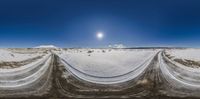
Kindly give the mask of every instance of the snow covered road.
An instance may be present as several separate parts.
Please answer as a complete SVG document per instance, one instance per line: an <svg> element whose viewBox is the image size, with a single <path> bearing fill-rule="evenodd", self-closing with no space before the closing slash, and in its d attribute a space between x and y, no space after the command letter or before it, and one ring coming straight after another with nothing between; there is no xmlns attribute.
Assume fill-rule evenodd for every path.
<svg viewBox="0 0 200 99"><path fill-rule="evenodd" d="M114 51L105 53L99 52L96 51L89 56L85 53L72 53L74 54L67 53L60 55L61 61L72 74L84 80L95 83L104 84L110 84L126 82L126 81L131 80L140 75L141 75L148 66L157 53L159 51L148 50L146 51L132 50L124 51Z"/></svg>
<svg viewBox="0 0 200 99"><path fill-rule="evenodd" d="M145 97L153 98L158 97L163 98L169 97L189 98L187 97L200 98L200 71L199 58L200 54L194 52L199 52L199 49L49 49L32 49L28 50L4 49L0 49L0 55L4 55L0 63L0 97L6 97L10 98L15 97L28 97L33 96L36 98L53 98L92 98L96 97L103 98L131 98L138 97L142 99ZM14 67L6 68L11 62ZM19 65L20 62L27 63ZM35 54L38 50L39 54ZM10 57L12 61L8 61ZM38 57L35 60L34 57Z"/></svg>
<svg viewBox="0 0 200 99"><path fill-rule="evenodd" d="M17 68L10 69L4 68L0 68L0 96L8 96L8 97L24 95L30 95L37 92L40 89L45 85L44 80L46 76L44 75L49 75L49 73L52 68L52 67L50 64L52 60L52 56L51 53L46 53L48 54L43 54L43 56L39 59L28 64L21 66L20 66ZM15 55L15 53L11 52L10 53ZM31 56L31 55L26 54L26 55ZM14 57L13 60L16 60ZM22 55L24 54L19 54ZM9 52L8 50L7 52ZM17 58L19 58L18 56ZM42 83L44 84L41 84Z"/></svg>
<svg viewBox="0 0 200 99"><path fill-rule="evenodd" d="M172 89L166 89L167 94L173 96L185 97L189 96L198 97L200 96L199 92L200 90L200 69L196 68L191 68L193 67L183 65L170 59L167 57L166 57L164 53L159 53L159 59L160 69L162 74L160 78L164 78L166 82L165 81L165 85L171 88Z"/></svg>

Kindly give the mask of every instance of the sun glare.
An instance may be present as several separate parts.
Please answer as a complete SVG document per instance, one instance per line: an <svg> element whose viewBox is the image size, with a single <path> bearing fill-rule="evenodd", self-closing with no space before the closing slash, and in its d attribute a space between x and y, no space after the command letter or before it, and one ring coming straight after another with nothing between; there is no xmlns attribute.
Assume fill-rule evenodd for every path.
<svg viewBox="0 0 200 99"><path fill-rule="evenodd" d="M96 35L98 39L101 39L99 40L103 39L104 35L102 32L98 32Z"/></svg>

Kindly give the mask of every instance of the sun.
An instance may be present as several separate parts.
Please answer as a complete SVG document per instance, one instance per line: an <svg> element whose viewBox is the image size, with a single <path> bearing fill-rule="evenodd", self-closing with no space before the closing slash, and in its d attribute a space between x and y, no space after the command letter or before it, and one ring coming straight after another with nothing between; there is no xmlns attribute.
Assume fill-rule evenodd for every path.
<svg viewBox="0 0 200 99"><path fill-rule="evenodd" d="M96 36L99 40L103 39L104 35L102 32L98 32L96 35Z"/></svg>

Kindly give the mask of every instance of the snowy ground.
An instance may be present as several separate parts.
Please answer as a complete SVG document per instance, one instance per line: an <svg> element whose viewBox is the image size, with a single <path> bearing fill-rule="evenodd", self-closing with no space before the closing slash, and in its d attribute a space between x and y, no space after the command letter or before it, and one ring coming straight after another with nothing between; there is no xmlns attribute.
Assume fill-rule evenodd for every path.
<svg viewBox="0 0 200 99"><path fill-rule="evenodd" d="M50 52L46 50L36 49L0 49L0 97L4 97L4 96L8 97L19 96L34 94L41 92L38 94L43 94L46 92L46 88L48 89L47 83L49 83L49 77L51 72L52 66L50 65L51 61L51 54Z"/></svg>
<svg viewBox="0 0 200 99"><path fill-rule="evenodd" d="M88 51L80 50L78 50L82 52L75 52L65 51L59 56L61 57L65 60L71 65L77 69L85 73L96 76L101 76L106 77L120 75L124 74L136 68L140 65L145 61L150 58L157 53L155 52L157 51L149 50L145 51L135 50L123 50L117 51L119 50L110 50L112 51L107 50L106 49L104 53L103 50L98 50L93 49L91 53L88 53L89 49Z"/></svg>
<svg viewBox="0 0 200 99"><path fill-rule="evenodd" d="M172 50L168 50L167 49L166 54L168 54L173 57L173 59L177 58L178 59L185 59L197 61L200 61L200 49L170 49Z"/></svg>
<svg viewBox="0 0 200 99"><path fill-rule="evenodd" d="M148 64L143 64L148 61L150 62L157 53L159 51L155 50L151 50L123 49L114 50L112 49L87 49L89 50L84 49L80 49L78 50L68 50L62 51L59 56L62 60L63 58L63 63L67 65L65 66L70 69L71 72L83 79L97 83L106 83L104 84L112 83L116 83L129 80L132 79L138 75L146 68ZM130 74L128 75L125 74Z"/></svg>
<svg viewBox="0 0 200 99"><path fill-rule="evenodd" d="M118 99L121 97L126 98L143 97L147 97L151 96L152 99L159 96L186 98L191 97L200 97L200 64L199 66L200 57L199 53L200 49L80 49L42 48L36 48L32 49L0 49L0 97L23 97L32 96L53 98L90 98L99 97L103 98L108 97ZM39 57L36 60L35 57Z"/></svg>
<svg viewBox="0 0 200 99"><path fill-rule="evenodd" d="M30 51L32 52L24 51L23 53L16 50L4 49L0 49L0 62L9 62L16 61L14 62L26 60L32 58L40 56L41 56L45 53L39 53L35 51L36 52Z"/></svg>
<svg viewBox="0 0 200 99"><path fill-rule="evenodd" d="M200 67L200 51L199 49L195 49L189 48L191 49L176 49L166 50L165 52L167 57L174 61L183 65L185 65L189 67L193 67L198 68Z"/></svg>

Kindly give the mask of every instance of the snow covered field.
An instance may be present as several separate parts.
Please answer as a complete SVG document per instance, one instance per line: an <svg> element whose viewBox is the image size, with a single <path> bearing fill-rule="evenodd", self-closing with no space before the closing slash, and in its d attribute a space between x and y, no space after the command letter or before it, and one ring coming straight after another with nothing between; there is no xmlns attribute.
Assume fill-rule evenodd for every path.
<svg viewBox="0 0 200 99"><path fill-rule="evenodd" d="M198 49L170 49L172 50L168 50L167 49L166 54L168 54L174 58L172 59L186 59L196 61L200 61L200 50Z"/></svg>
<svg viewBox="0 0 200 99"><path fill-rule="evenodd" d="M18 52L15 50L4 49L0 49L0 62L9 62L16 61L14 62L26 60L32 58L40 56L41 56L45 53L32 52L28 53L29 52L20 53L18 50Z"/></svg>
<svg viewBox="0 0 200 99"><path fill-rule="evenodd" d="M53 98L66 98L70 97L77 98L90 98L99 97L103 98L107 97L112 98L116 98L125 97L123 98L146 97L151 96L152 98L160 96L185 98L192 97L200 98L200 64L199 66L200 57L199 53L200 49L111 49L72 49L50 48L36 48L32 49L0 49L0 97L23 97L32 96Z"/></svg>
<svg viewBox="0 0 200 99"><path fill-rule="evenodd" d="M195 49L189 48L191 49L176 49L166 50L165 53L168 58L173 61L174 61L174 64L176 61L176 64L181 64L187 66L187 67L198 68L200 67L200 51L199 49Z"/></svg>
<svg viewBox="0 0 200 99"><path fill-rule="evenodd" d="M148 65L152 60L155 55L156 55L158 51L156 50L146 50L128 49L130 50L124 49L113 50L111 49L87 49L89 50L84 49L81 49L77 50L67 50L62 52L59 56L62 60L62 61L71 72L81 78L85 80L91 81L97 83L101 83L108 84L117 83L125 81L132 79L142 73Z"/></svg>

